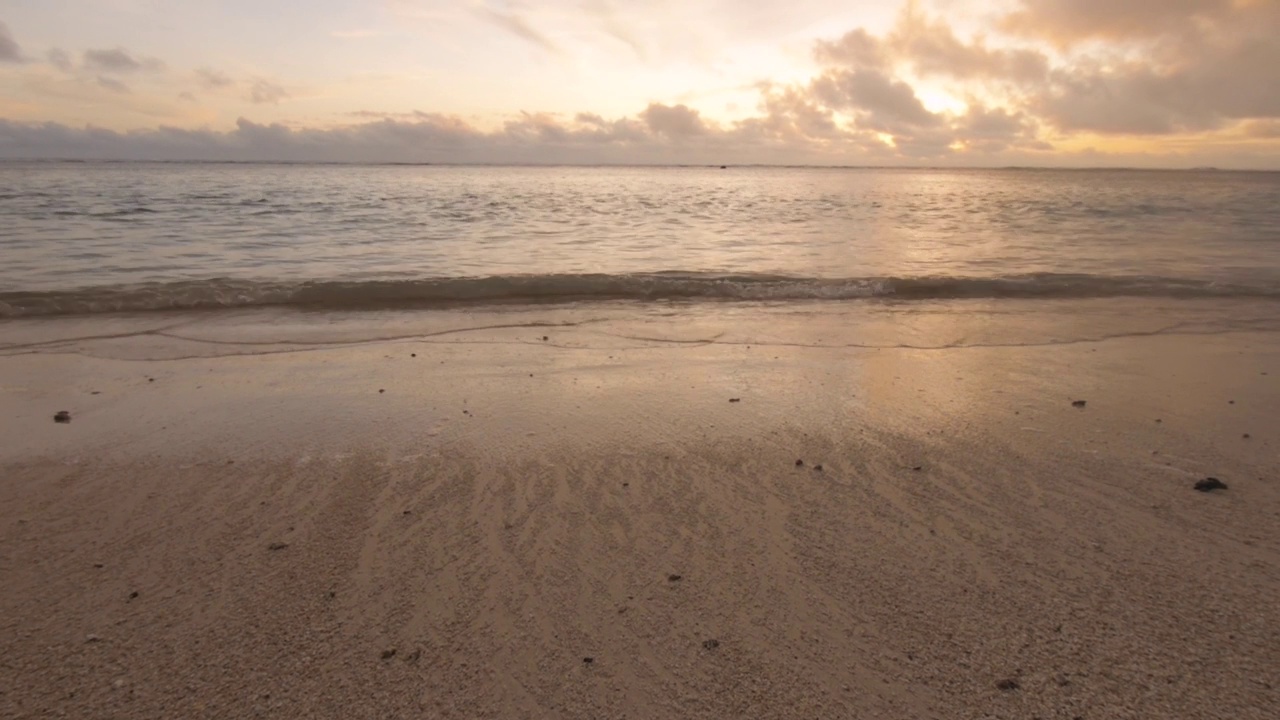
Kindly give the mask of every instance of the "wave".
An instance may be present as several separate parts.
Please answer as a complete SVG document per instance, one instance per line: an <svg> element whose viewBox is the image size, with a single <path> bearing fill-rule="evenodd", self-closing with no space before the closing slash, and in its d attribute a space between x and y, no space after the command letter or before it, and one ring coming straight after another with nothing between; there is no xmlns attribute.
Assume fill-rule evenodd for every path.
<svg viewBox="0 0 1280 720"><path fill-rule="evenodd" d="M0 292L0 318L175 310L195 310L279 306L347 310L452 306L473 304L544 303L609 300L831 301L873 299L896 300L1106 298L1111 297L1280 299L1280 288L1273 285L1244 286L1174 278L1041 273L1000 277L923 277L809 278L784 276L670 272L639 274L567 274L353 281L299 281L295 282L218 279L96 287L63 291Z"/></svg>

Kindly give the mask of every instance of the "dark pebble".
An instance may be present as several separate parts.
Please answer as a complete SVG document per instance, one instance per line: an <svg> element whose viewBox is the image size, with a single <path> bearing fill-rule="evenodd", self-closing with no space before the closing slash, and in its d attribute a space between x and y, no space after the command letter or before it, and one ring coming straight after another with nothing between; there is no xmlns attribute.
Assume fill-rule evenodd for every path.
<svg viewBox="0 0 1280 720"><path fill-rule="evenodd" d="M921 466L913 466L912 470L917 472L922 471L923 467Z"/></svg>
<svg viewBox="0 0 1280 720"><path fill-rule="evenodd" d="M823 465L821 464L816 464L813 469L816 471L821 472L823 471Z"/></svg>
<svg viewBox="0 0 1280 720"><path fill-rule="evenodd" d="M703 642L702 645L705 649L710 650L714 650L719 647L720 643L717 639L708 639Z"/></svg>
<svg viewBox="0 0 1280 720"><path fill-rule="evenodd" d="M379 389L379 393L385 393L385 389Z"/></svg>
<svg viewBox="0 0 1280 720"><path fill-rule="evenodd" d="M549 340L549 337L547 336L543 336L542 339L544 342Z"/></svg>
<svg viewBox="0 0 1280 720"><path fill-rule="evenodd" d="M1156 419L1155 422L1158 423L1162 423L1162 419Z"/></svg>
<svg viewBox="0 0 1280 720"><path fill-rule="evenodd" d="M682 580L682 576L678 574L670 574L667 579L671 582L676 582Z"/></svg>
<svg viewBox="0 0 1280 720"><path fill-rule="evenodd" d="M328 594L328 598L332 599L336 598L336 592L331 590Z"/></svg>
<svg viewBox="0 0 1280 720"><path fill-rule="evenodd" d="M1018 690L1020 686L1019 682L1014 679L1011 678L1005 679L997 683L997 688L1003 691L1011 691Z"/></svg>
<svg viewBox="0 0 1280 720"><path fill-rule="evenodd" d="M1072 406L1077 408L1081 408L1086 407L1087 401L1083 400L1077 400L1072 402Z"/></svg>
<svg viewBox="0 0 1280 720"><path fill-rule="evenodd" d="M54 421L57 423L64 423L62 424L70 423L71 419L71 414L67 411L63 410L57 412L54 416Z"/></svg>
<svg viewBox="0 0 1280 720"><path fill-rule="evenodd" d="M622 485L622 487L629 487L629 482L623 482Z"/></svg>
<svg viewBox="0 0 1280 720"><path fill-rule="evenodd" d="M731 403L738 403L741 401L740 398L730 398L729 401Z"/></svg>
<svg viewBox="0 0 1280 720"><path fill-rule="evenodd" d="M105 566L101 563L95 563L94 562L93 567L97 569L101 569Z"/></svg>
<svg viewBox="0 0 1280 720"><path fill-rule="evenodd" d="M276 551L284 549L290 546L286 543L280 542L274 542L268 545L268 550L272 551Z"/></svg>
<svg viewBox="0 0 1280 720"><path fill-rule="evenodd" d="M148 381L149 382L154 382L154 378L150 378L149 376Z"/></svg>
<svg viewBox="0 0 1280 720"><path fill-rule="evenodd" d="M804 461L802 459L798 459L794 462L796 467L801 467L804 465Z"/></svg>
<svg viewBox="0 0 1280 720"><path fill-rule="evenodd" d="M130 600L135 599L139 597L139 592L137 591L133 591L129 594L128 599Z"/></svg>
<svg viewBox="0 0 1280 720"><path fill-rule="evenodd" d="M1216 490L1224 490L1228 489L1227 485L1215 477L1210 477L1196 482L1193 486L1195 490L1202 492L1208 492Z"/></svg>
<svg viewBox="0 0 1280 720"><path fill-rule="evenodd" d="M381 659L386 660L390 659L395 656L397 652L395 648L383 650L381 654Z"/></svg>
<svg viewBox="0 0 1280 720"><path fill-rule="evenodd" d="M91 391L90 395L100 395L101 393L101 391Z"/></svg>
<svg viewBox="0 0 1280 720"><path fill-rule="evenodd" d="M416 663L420 658L422 653L421 649L416 649L406 657L406 662L411 663Z"/></svg>
<svg viewBox="0 0 1280 720"><path fill-rule="evenodd" d="M1245 439L1248 439L1252 436L1248 433L1245 433L1241 436Z"/></svg>
<svg viewBox="0 0 1280 720"><path fill-rule="evenodd" d="M1229 400L1228 403L1234 405L1235 403L1235 401L1233 400Z"/></svg>
<svg viewBox="0 0 1280 720"><path fill-rule="evenodd" d="M584 658L583 656L583 663L588 664L590 664L594 662L594 657L589 656L585 656Z"/></svg>
<svg viewBox="0 0 1280 720"><path fill-rule="evenodd" d="M409 515L413 512L410 510L405 510L401 513L404 515Z"/></svg>
<svg viewBox="0 0 1280 720"><path fill-rule="evenodd" d="M416 353L411 353L411 357L417 358L416 357Z"/></svg>

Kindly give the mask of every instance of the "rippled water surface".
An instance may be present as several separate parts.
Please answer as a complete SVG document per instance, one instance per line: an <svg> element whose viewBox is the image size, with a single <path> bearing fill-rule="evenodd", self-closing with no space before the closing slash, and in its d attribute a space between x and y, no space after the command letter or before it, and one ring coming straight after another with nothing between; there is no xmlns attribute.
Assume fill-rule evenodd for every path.
<svg viewBox="0 0 1280 720"><path fill-rule="evenodd" d="M667 273L704 280L725 274L810 281L882 278L1023 280L1045 275L1135 282L1134 278L1248 288L1263 295L1280 286L1280 174L1207 172L718 168L563 168L0 163L0 293L47 293L92 287L195 282L218 279L223 293L244 294L253 283L413 281L502 276L625 276Z"/></svg>

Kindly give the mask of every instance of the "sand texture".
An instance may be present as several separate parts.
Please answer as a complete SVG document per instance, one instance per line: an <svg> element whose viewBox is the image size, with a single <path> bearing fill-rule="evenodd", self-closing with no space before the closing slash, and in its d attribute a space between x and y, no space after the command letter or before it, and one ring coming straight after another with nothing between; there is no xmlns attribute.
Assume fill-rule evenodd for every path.
<svg viewBox="0 0 1280 720"><path fill-rule="evenodd" d="M0 718L1219 718L1269 720L1280 713L1280 345L1261 308L1256 323L1219 330L1186 306L1179 319L1098 330L1074 308L1030 306L1016 318L887 308L872 318L735 306L647 313L607 307L342 318L260 313L0 325ZM1229 488L1202 494L1192 483L1218 476Z"/></svg>

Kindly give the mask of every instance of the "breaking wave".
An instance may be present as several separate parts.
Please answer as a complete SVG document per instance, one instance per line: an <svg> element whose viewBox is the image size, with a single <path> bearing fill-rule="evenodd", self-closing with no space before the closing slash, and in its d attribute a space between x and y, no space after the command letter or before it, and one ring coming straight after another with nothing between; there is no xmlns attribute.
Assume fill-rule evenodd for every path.
<svg viewBox="0 0 1280 720"><path fill-rule="evenodd" d="M871 299L897 300L1106 298L1111 297L1280 299L1280 289L1272 285L1242 286L1173 278L1040 273L989 278L941 277L804 278L784 276L671 272L636 274L569 274L354 281L266 281L218 279L96 287L63 291L0 292L0 318L150 311L224 309L275 306L346 310L456 306L472 304L549 303L598 300L843 301Z"/></svg>

